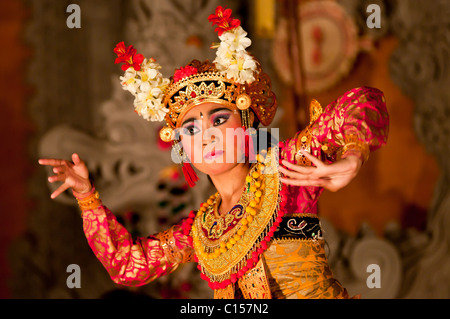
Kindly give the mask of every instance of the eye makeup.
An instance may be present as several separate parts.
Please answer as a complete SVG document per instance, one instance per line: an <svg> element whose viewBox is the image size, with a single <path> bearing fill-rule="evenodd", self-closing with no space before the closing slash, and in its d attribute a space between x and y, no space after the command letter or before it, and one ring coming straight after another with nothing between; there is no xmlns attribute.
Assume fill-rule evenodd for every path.
<svg viewBox="0 0 450 319"><path fill-rule="evenodd" d="M223 124L229 119L231 115L230 112L222 112L222 111L213 114L210 119L211 124L214 126L218 126Z"/></svg>
<svg viewBox="0 0 450 319"><path fill-rule="evenodd" d="M202 130L199 128L197 123L200 121L196 121L192 120L193 121L187 121L183 124L181 134L188 135L190 135L191 136L196 134Z"/></svg>
<svg viewBox="0 0 450 319"><path fill-rule="evenodd" d="M221 107L210 110L208 113L208 117L210 122L213 126L218 126L224 123L230 118L233 111L227 108ZM182 129L186 135L194 135L198 133L201 129L195 122L201 122L204 118L204 114L200 111L199 116L200 119L193 117L189 118L184 121L182 125Z"/></svg>

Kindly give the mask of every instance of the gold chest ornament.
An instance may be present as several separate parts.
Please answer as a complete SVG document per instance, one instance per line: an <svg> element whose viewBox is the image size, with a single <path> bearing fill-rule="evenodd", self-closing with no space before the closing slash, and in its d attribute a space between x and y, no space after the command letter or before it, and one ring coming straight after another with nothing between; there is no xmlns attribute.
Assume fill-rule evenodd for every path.
<svg viewBox="0 0 450 319"><path fill-rule="evenodd" d="M201 276L215 292L215 298L234 298L234 283L238 283L245 298L270 298L270 291L267 280L262 256L279 225L283 212L279 210L280 194L280 185L278 171L278 147L273 147L265 154L259 154L255 163L246 179L246 187L237 205L225 216L219 216L217 209L220 198L218 194L214 194L202 205L196 214L191 214L187 224L193 226L184 228L185 235L190 234L195 252L195 259L198 263L198 268L201 272Z"/></svg>

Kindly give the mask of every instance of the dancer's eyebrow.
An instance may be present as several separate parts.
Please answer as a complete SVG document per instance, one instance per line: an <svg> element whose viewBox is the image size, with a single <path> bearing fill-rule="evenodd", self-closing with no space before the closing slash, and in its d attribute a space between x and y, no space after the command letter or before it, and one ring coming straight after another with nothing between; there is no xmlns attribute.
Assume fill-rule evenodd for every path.
<svg viewBox="0 0 450 319"><path fill-rule="evenodd" d="M190 118L189 118L184 121L183 122L181 126L183 126L188 123L191 122L193 122L199 119L196 119L198 118L192 117Z"/></svg>
<svg viewBox="0 0 450 319"><path fill-rule="evenodd" d="M209 117L214 114L218 112L224 111L233 112L229 109L224 107L220 108L218 108L210 110L208 113L208 115Z"/></svg>

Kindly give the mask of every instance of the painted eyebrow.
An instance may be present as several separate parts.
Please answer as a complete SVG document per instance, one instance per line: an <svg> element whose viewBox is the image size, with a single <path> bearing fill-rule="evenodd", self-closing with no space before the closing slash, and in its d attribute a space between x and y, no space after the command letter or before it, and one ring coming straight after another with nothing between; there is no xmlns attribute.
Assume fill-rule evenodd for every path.
<svg viewBox="0 0 450 319"><path fill-rule="evenodd" d="M209 117L214 114L222 111L227 111L231 113L232 111L230 109L223 107L224 108L220 108L212 109L212 110L208 112L208 115Z"/></svg>
<svg viewBox="0 0 450 319"><path fill-rule="evenodd" d="M223 111L233 112L229 109L224 107L223 108L219 108L213 109L208 112L208 117L211 117L213 114ZM190 117L192 118L189 118L184 121L183 122L181 126L183 126L190 122L193 122L198 119L194 117Z"/></svg>

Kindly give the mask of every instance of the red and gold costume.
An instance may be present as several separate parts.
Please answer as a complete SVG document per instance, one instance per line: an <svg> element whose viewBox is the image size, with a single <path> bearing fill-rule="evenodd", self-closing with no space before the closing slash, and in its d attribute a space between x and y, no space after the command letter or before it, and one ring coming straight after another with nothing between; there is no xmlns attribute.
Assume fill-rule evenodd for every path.
<svg viewBox="0 0 450 319"><path fill-rule="evenodd" d="M356 151L366 161L370 153L386 143L389 122L383 93L374 88L362 87L348 92L323 109L316 100L311 103L311 120L309 126L299 132L292 138L257 155L257 162L252 164L245 182L245 188L238 202L228 214L220 217L218 210L220 195L215 193L196 211L191 211L187 219L165 231L145 238L133 238L110 211L102 204L96 192L78 201L82 211L84 232L91 248L116 283L129 286L139 286L172 272L182 263L197 262L202 277L214 291L214 298L349 298L347 292L333 276L327 261L317 211L317 202L324 188L290 186L281 183L277 166L282 158L294 164L308 166L312 164L298 150L304 149L323 161L331 163L343 157L351 151ZM194 61L188 67L180 69L171 80L163 100L167 128L162 134L170 137L179 124L177 120L191 108L205 101L239 106L241 110L252 110L260 122L266 125L272 121L276 108L275 98L270 88L270 79L257 67L253 79L239 83L230 79L211 63ZM223 25L222 32L230 32L237 24L234 19L222 24L219 18L219 26ZM231 17L226 10L215 17ZM136 63L128 56L123 59Z"/></svg>

